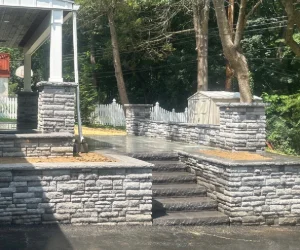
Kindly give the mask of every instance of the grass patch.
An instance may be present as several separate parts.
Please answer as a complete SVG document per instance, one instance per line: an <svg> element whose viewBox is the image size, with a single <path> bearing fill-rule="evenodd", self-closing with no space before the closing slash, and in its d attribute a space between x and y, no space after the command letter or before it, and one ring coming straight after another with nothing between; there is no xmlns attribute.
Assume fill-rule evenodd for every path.
<svg viewBox="0 0 300 250"><path fill-rule="evenodd" d="M6 118L0 117L0 122L16 122L17 120L16 119Z"/></svg>

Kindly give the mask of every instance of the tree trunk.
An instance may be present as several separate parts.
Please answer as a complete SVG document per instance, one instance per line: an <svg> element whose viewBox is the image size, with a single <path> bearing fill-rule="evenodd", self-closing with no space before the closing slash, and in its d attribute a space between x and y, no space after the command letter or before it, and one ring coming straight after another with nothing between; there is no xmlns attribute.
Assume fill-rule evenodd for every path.
<svg viewBox="0 0 300 250"><path fill-rule="evenodd" d="M240 101L244 103L252 103L252 95L250 87L250 80L248 64L246 58L243 54L240 49L240 42L242 35L243 29L239 26L245 24L245 20L242 19L242 15L241 10L243 11L244 6L240 6L239 21L237 27L237 33L235 37L235 43L233 43L232 38L232 33L229 26L227 18L223 0L213 0L214 5L216 14L219 31L220 36L224 54L226 58L229 62L238 80L239 89L240 93Z"/></svg>
<svg viewBox="0 0 300 250"><path fill-rule="evenodd" d="M92 81L95 88L97 89L98 85L97 87L97 77L95 69L96 62L95 55L94 37L93 34L92 36L91 34L90 47L90 51L91 49L90 54L91 52L90 57L90 62L92 66Z"/></svg>
<svg viewBox="0 0 300 250"><path fill-rule="evenodd" d="M300 29L300 11L295 8L295 4L293 0L281 0L282 3L284 7L288 17L288 21L285 33L285 40L286 44L290 47L297 57L300 57L300 44L299 44L293 39L295 24L298 29Z"/></svg>
<svg viewBox="0 0 300 250"><path fill-rule="evenodd" d="M207 59L208 51L208 27L210 0L194 0L193 7L193 18L195 34L196 41L197 59L197 91L204 91L208 90L208 57Z"/></svg>
<svg viewBox="0 0 300 250"><path fill-rule="evenodd" d="M233 70L232 69L228 60L226 60L226 76L225 87L225 91L227 91L231 92L232 90L232 82L234 74ZM227 10L228 16L228 21L230 29L231 29L232 35L234 34L233 26L234 20L234 0L229 0L228 11ZM232 38L233 40L233 35Z"/></svg>
<svg viewBox="0 0 300 250"><path fill-rule="evenodd" d="M125 84L123 76L120 58L119 48L118 43L114 20L114 14L112 9L111 8L108 12L108 18L110 29L111 38L113 53L113 57L115 72L116 79L117 81L117 85L121 103L122 105L130 103L129 102Z"/></svg>

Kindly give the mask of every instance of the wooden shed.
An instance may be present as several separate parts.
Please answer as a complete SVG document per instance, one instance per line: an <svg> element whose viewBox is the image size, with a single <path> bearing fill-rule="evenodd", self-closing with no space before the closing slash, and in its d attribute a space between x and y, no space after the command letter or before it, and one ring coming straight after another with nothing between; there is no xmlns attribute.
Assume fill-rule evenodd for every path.
<svg viewBox="0 0 300 250"><path fill-rule="evenodd" d="M217 103L240 103L240 92L211 91L199 91L195 93L195 94L188 98L188 123L205 124L212 124L219 125L219 109ZM254 102L262 102L262 98L255 96L253 98Z"/></svg>

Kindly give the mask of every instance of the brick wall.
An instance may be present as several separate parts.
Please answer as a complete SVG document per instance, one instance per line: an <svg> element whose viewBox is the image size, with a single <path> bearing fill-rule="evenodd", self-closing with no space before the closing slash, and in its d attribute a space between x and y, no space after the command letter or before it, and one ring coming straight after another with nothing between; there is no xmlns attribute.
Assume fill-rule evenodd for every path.
<svg viewBox="0 0 300 250"><path fill-rule="evenodd" d="M80 167L80 164L60 166L50 167L45 168L40 166L19 165L9 166L1 165L0 170L0 224L34 224L61 223L84 224L134 224L151 225L152 193L151 169L149 166L145 167L135 168L127 166L123 167L119 166L115 168L111 166L104 168L95 164L86 163Z"/></svg>

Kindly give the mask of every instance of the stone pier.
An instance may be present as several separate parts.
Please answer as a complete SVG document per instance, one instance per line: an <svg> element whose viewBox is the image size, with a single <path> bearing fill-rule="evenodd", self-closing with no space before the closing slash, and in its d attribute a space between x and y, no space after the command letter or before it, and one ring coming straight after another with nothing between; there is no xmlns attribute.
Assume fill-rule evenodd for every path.
<svg viewBox="0 0 300 250"><path fill-rule="evenodd" d="M73 83L63 82L41 82L37 84L39 91L39 99L38 122L38 128L42 133L61 132L67 132L74 133L75 113L75 103L76 99L75 94L77 84Z"/></svg>
<svg viewBox="0 0 300 250"><path fill-rule="evenodd" d="M20 130L26 130L37 129L38 113L38 92L19 92L18 95L18 99L17 120L17 129Z"/></svg>

